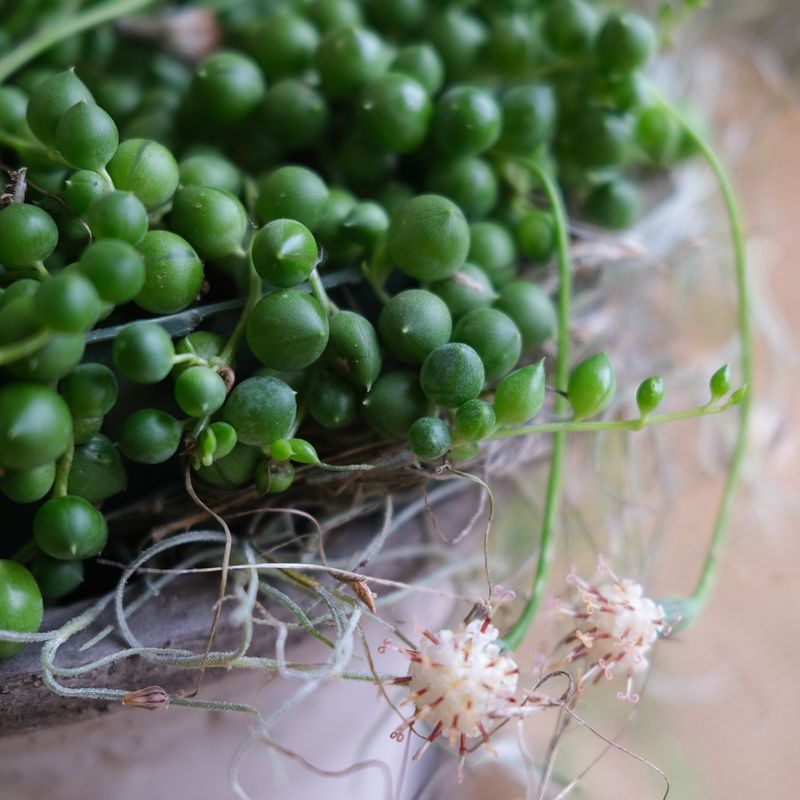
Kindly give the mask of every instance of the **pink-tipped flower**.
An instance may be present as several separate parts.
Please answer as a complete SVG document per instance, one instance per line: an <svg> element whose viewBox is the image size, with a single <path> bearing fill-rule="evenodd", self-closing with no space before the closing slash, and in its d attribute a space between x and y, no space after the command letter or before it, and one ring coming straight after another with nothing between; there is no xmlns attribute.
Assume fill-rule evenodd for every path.
<svg viewBox="0 0 800 800"><path fill-rule="evenodd" d="M668 634L669 630L662 607L644 595L641 585L629 579L619 579L600 557L597 568L606 578L595 586L578 577L574 566L567 577L567 582L576 588L579 598L571 605L558 604L558 611L569 616L577 623L574 631L564 639L564 644L572 644L572 649L562 663L584 661L587 667L578 685L580 689L604 676L610 680L617 674L625 674L627 678L626 691L618 693L618 697L635 703L640 699L632 690L634 676L648 666L647 654L659 636Z"/></svg>
<svg viewBox="0 0 800 800"><path fill-rule="evenodd" d="M487 619L475 620L458 630L423 631L424 636L417 650L405 650L411 662L408 676L396 682L407 684L410 692L408 700L414 703L417 712L401 727L410 727L422 719L433 728L425 744L414 757L419 758L430 743L444 733L464 758L467 739L480 736L488 744L490 727L494 719L506 716L505 710L517 703L515 696L519 672L517 665L510 655L502 652L497 642L498 631Z"/></svg>

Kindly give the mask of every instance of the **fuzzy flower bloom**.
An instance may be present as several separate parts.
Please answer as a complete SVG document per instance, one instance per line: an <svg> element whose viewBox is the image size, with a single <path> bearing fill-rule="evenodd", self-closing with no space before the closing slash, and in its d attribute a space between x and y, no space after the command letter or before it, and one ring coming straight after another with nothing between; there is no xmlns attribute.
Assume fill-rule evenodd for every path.
<svg viewBox="0 0 800 800"><path fill-rule="evenodd" d="M416 713L402 727L410 727L423 718L432 728L428 740L414 758L419 758L430 743L444 733L453 745L457 744L461 757L466 753L466 739L481 736L488 744L490 723L516 702L515 695L519 672L517 665L510 655L503 653L496 642L498 631L488 619L474 620L460 630L423 631L424 637L417 650L404 650L411 662L408 676L397 681L407 684L410 692L408 701L415 703Z"/></svg>
<svg viewBox="0 0 800 800"><path fill-rule="evenodd" d="M569 573L566 581L576 588L579 598L573 605L558 604L559 612L572 618L576 624L575 630L564 639L564 645L572 645L572 649L561 663L566 664L581 660L586 662L587 668L579 683L579 688L583 688L589 681L596 682L603 676L610 680L616 674L627 675L627 691L618 693L618 697L635 703L640 699L632 690L634 676L648 667L647 654L659 636L668 634L670 629L666 622L664 610L650 598L644 596L642 586L629 579L619 579L600 557L597 568L606 578L597 585L589 584L578 576L574 566Z"/></svg>

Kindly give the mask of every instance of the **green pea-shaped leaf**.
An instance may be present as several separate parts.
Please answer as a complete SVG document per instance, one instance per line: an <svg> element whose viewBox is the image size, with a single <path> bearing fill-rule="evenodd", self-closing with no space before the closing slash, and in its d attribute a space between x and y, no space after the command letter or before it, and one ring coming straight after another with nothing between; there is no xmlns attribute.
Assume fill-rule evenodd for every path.
<svg viewBox="0 0 800 800"><path fill-rule="evenodd" d="M442 281L438 281L431 285L431 291L443 300L449 309L454 321L470 311L490 305L496 296L492 287L491 282L485 272L480 267L466 262L453 276Z"/></svg>
<svg viewBox="0 0 800 800"><path fill-rule="evenodd" d="M116 447L107 437L101 434L96 434L86 443L75 448L68 484L69 494L80 496L94 504L125 490L127 483L127 479L122 460Z"/></svg>
<svg viewBox="0 0 800 800"><path fill-rule="evenodd" d="M288 436L295 422L296 410L295 392L284 382L276 378L265 376L257 376L242 381L232 390L222 410L223 419L235 429L240 443L261 446Z"/></svg>
<svg viewBox="0 0 800 800"><path fill-rule="evenodd" d="M231 453L237 442L237 437L236 430L226 422L219 421L213 423L209 426L209 430L213 432L216 444L214 452L214 456L215 460L221 459Z"/></svg>
<svg viewBox="0 0 800 800"><path fill-rule="evenodd" d="M414 422L420 417L430 415L432 407L422 391L418 377L411 372L400 371L383 373L375 382L363 402L363 414L369 426L388 439L403 440L407 438L409 430Z"/></svg>
<svg viewBox="0 0 800 800"><path fill-rule="evenodd" d="M494 409L498 425L522 424L537 414L543 404L545 388L544 377L544 359L536 363L517 370L509 374L499 383L495 392Z"/></svg>
<svg viewBox="0 0 800 800"><path fill-rule="evenodd" d="M556 315L552 300L542 288L527 281L513 281L502 288L500 296L495 305L514 320L522 336L523 350L539 347L554 334L556 326Z"/></svg>
<svg viewBox="0 0 800 800"><path fill-rule="evenodd" d="M144 464L157 464L165 462L176 453L181 441L182 429L180 422L171 415L159 409L147 408L134 412L123 422L118 435L118 445L123 454L130 460Z"/></svg>
<svg viewBox="0 0 800 800"><path fill-rule="evenodd" d="M297 78L286 78L275 83L269 88L259 110L260 120L265 130L269 131L270 139L288 150L301 149L315 143L324 135L329 119L329 112L327 103L321 93Z"/></svg>
<svg viewBox="0 0 800 800"><path fill-rule="evenodd" d="M716 371L711 377L709 384L712 399L716 401L722 398L731 391L731 374L729 365L725 364Z"/></svg>
<svg viewBox="0 0 800 800"><path fill-rule="evenodd" d="M464 463L470 461L478 456L480 452L480 445L476 442L472 443L468 443L456 446L451 449L449 456L449 460L453 463Z"/></svg>
<svg viewBox="0 0 800 800"><path fill-rule="evenodd" d="M423 86L409 76L391 72L372 78L363 89L357 107L359 125L366 138L378 149L399 153L408 153L417 149L426 137L432 110L429 95Z"/></svg>
<svg viewBox="0 0 800 800"><path fill-rule="evenodd" d="M499 287L513 279L517 271L516 247L513 237L506 227L496 222L485 220L470 224L470 245L468 257L470 262L478 266L486 272L495 287Z"/></svg>
<svg viewBox="0 0 800 800"><path fill-rule="evenodd" d="M492 432L497 425L496 412L492 405L480 399L473 399L459 406L455 414L454 425L455 436L459 440L468 442L481 440Z"/></svg>
<svg viewBox="0 0 800 800"><path fill-rule="evenodd" d="M326 373L318 376L308 399L308 410L313 419L325 428L334 429L339 429L349 426L355 421L358 411L358 400L356 387L344 378L334 374Z"/></svg>
<svg viewBox="0 0 800 800"><path fill-rule="evenodd" d="M515 367L520 356L522 347L522 339L519 329L511 317L498 309L492 308L477 308L464 315L455 327L452 337L453 341L466 343L478 353L484 365L486 382L493 382L502 377Z"/></svg>
<svg viewBox="0 0 800 800"><path fill-rule="evenodd" d="M420 381L425 394L431 402L444 407L455 408L476 397L482 389L485 378L484 366L478 353L469 345L461 343L450 343L441 346L429 354L423 363L420 375Z"/></svg>
<svg viewBox="0 0 800 800"><path fill-rule="evenodd" d="M329 321L321 305L313 296L294 289L280 289L261 298L248 317L246 335L249 348L262 364L275 369L284 370L302 369L314 363L324 352L329 338Z"/></svg>
<svg viewBox="0 0 800 800"><path fill-rule="evenodd" d="M311 443L306 440L298 438L291 438L290 443L292 450L291 460L299 463L310 464L319 464L320 460L314 447Z"/></svg>
<svg viewBox="0 0 800 800"><path fill-rule="evenodd" d="M342 224L347 238L357 243L370 248L378 244L384 237L389 227L389 217L381 205L372 201L367 201L356 204L345 218Z"/></svg>
<svg viewBox="0 0 800 800"><path fill-rule="evenodd" d="M739 388L732 393L730 399L730 404L736 404L740 403L744 400L747 395L749 390L747 384L745 384Z"/></svg>
<svg viewBox="0 0 800 800"><path fill-rule="evenodd" d="M116 368L127 378L133 382L147 384L159 382L169 374L175 355L174 347L168 333L157 323L144 320L140 320L129 325L119 331L112 344L112 360Z"/></svg>
<svg viewBox="0 0 800 800"><path fill-rule="evenodd" d="M340 187L331 187L324 208L322 216L314 230L314 235L330 258L337 261L342 260L355 260L360 251L359 247L348 240L343 225L347 216L357 203L356 197L349 191Z"/></svg>
<svg viewBox="0 0 800 800"><path fill-rule="evenodd" d="M347 25L328 31L314 51L314 65L320 77L322 86L326 94L331 97L350 97L361 88L369 79L384 70L388 58L383 40L370 30L356 25Z"/></svg>
<svg viewBox="0 0 800 800"><path fill-rule="evenodd" d="M199 64L194 74L186 97L187 113L203 121L207 125L216 129L234 125L247 117L265 95L265 80L258 64L243 53L225 50L211 54Z"/></svg>
<svg viewBox="0 0 800 800"><path fill-rule="evenodd" d="M34 503L45 497L52 487L55 476L55 463L51 462L46 464L28 469L15 470L7 469L0 476L0 491L10 500L16 503Z"/></svg>
<svg viewBox="0 0 800 800"><path fill-rule="evenodd" d="M19 269L32 266L38 261L44 261L53 251L58 243L58 228L50 215L37 206L33 206L26 203L12 203L0 211L0 261L8 269Z"/></svg>
<svg viewBox="0 0 800 800"><path fill-rule="evenodd" d="M119 137L116 125L110 115L98 106L81 99L61 116L56 129L55 138L56 147L71 165L80 169L91 170L98 170L104 167L115 153L119 142Z"/></svg>
<svg viewBox="0 0 800 800"><path fill-rule="evenodd" d="M204 276L203 265L194 249L185 239L169 231L156 230L148 232L137 246L145 261L145 280L140 292L133 301L146 311L158 314L171 314L182 310L191 304L201 290Z"/></svg>
<svg viewBox="0 0 800 800"><path fill-rule="evenodd" d="M430 44L413 44L401 48L397 53L391 65L392 72L410 75L426 88L431 97L436 94L444 82L444 67L441 57ZM371 11L373 15L380 15L381 19L375 23L381 28L394 26L411 27L424 20L426 9L422 3L406 2L391 4L377 4ZM398 11L402 8L400 19L398 19Z"/></svg>
<svg viewBox="0 0 800 800"><path fill-rule="evenodd" d="M370 389L380 373L382 360L377 334L372 324L364 317L352 311L339 311L330 318L330 335L327 353L332 364L355 384Z"/></svg>
<svg viewBox="0 0 800 800"><path fill-rule="evenodd" d="M441 419L434 417L422 417L414 422L409 432L409 439L413 453L421 459L429 461L438 459L450 449L451 443L451 435L447 424Z"/></svg>
<svg viewBox="0 0 800 800"><path fill-rule="evenodd" d="M205 186L223 190L238 196L241 190L242 176L237 166L215 150L205 149L186 156L179 164L180 185L185 186Z"/></svg>
<svg viewBox="0 0 800 800"><path fill-rule="evenodd" d="M76 445L86 443L95 435L100 432L105 417L91 417L73 416L73 437Z"/></svg>
<svg viewBox="0 0 800 800"><path fill-rule="evenodd" d="M34 468L52 462L61 456L67 448L72 432L72 421L68 406L61 397L49 388L36 384L10 383L0 388L0 464L7 468L24 470Z"/></svg>
<svg viewBox="0 0 800 800"><path fill-rule="evenodd" d="M403 204L393 216L389 229L387 242L390 255L398 269L413 278L426 281L442 280L453 275L465 263L470 244L470 234L469 227L461 210L444 196L427 194L415 197Z"/></svg>
<svg viewBox="0 0 800 800"><path fill-rule="evenodd" d="M92 282L78 271L68 271L64 270L49 280L43 282L34 297L34 311L40 323L55 330L70 333L83 332L90 329L97 321L100 311L100 298Z"/></svg>
<svg viewBox="0 0 800 800"><path fill-rule="evenodd" d="M47 78L38 85L31 96L27 109L27 121L31 130L41 142L51 147L55 145L56 132L59 120L64 113L80 101L92 103L93 99L91 92L75 73L73 68Z"/></svg>
<svg viewBox="0 0 800 800"><path fill-rule="evenodd" d="M164 205L171 199L179 184L179 172L177 163L171 153L167 148L155 141L135 138L121 143L106 168L117 189L133 192L150 212Z"/></svg>
<svg viewBox="0 0 800 800"><path fill-rule="evenodd" d="M637 389L636 400L642 419L644 419L659 407L664 397L664 386L663 381L659 376L654 376L643 381Z"/></svg>
<svg viewBox="0 0 800 800"><path fill-rule="evenodd" d="M100 194L92 201L83 215L95 240L109 239L120 240L133 245L139 244L146 235L148 228L147 210L139 198L131 192L118 190Z"/></svg>
<svg viewBox="0 0 800 800"><path fill-rule="evenodd" d="M36 543L41 550L53 558L69 560L90 558L100 553L106 544L108 533L105 519L99 511L84 498L68 495L51 498L38 509L33 521L33 532Z"/></svg>
<svg viewBox="0 0 800 800"><path fill-rule="evenodd" d="M182 411L193 417L201 417L213 414L222 406L225 401L227 392L225 382L218 372L208 367L202 366L191 366L186 370L181 372L175 383L174 392L176 401Z"/></svg>
<svg viewBox="0 0 800 800"><path fill-rule="evenodd" d="M171 220L173 230L191 244L201 258L214 260L233 255L244 255L242 244L248 228L248 222L245 210L240 201L233 195L225 191L209 187L186 186L177 190L173 198L173 203Z"/></svg>
<svg viewBox="0 0 800 800"><path fill-rule="evenodd" d="M39 551L30 562L30 569L41 591L43 598L50 600L55 600L70 593L83 583L84 577L84 562L79 560L67 560L55 559Z"/></svg>
<svg viewBox="0 0 800 800"><path fill-rule="evenodd" d="M65 183L64 198L70 208L77 213L83 215L97 198L112 191L112 187L105 177L91 170L79 170L71 175Z"/></svg>
<svg viewBox="0 0 800 800"><path fill-rule="evenodd" d="M43 615L43 605L41 592L34 577L27 568L14 560L0 560L0 623L3 629L26 633L38 631ZM0 659L5 659L17 653L25 647L25 643L0 642Z"/></svg>
<svg viewBox="0 0 800 800"><path fill-rule="evenodd" d="M230 454L217 461L209 467L201 466L197 471L198 475L204 480L214 486L225 488L244 485L251 481L259 462L263 457L260 448L238 442Z"/></svg>
<svg viewBox="0 0 800 800"><path fill-rule="evenodd" d="M293 465L289 462L275 462L262 460L256 468L254 477L256 487L259 492L273 494L283 492L291 486L294 480L295 472Z"/></svg>
<svg viewBox="0 0 800 800"><path fill-rule="evenodd" d="M205 466L210 466L213 462L217 446L216 435L210 426L201 431L193 451L193 458Z"/></svg>
<svg viewBox="0 0 800 800"><path fill-rule="evenodd" d="M94 286L102 301L118 305L129 302L141 292L145 279L145 266L143 256L129 243L121 240L105 239L96 242L84 251L78 263L80 271L88 277Z"/></svg>
<svg viewBox="0 0 800 800"><path fill-rule="evenodd" d="M420 289L409 289L394 296L382 309L378 323L378 329L384 345L395 358L404 363L415 365L421 364L430 352L449 341L452 330L452 318L445 302L431 292Z"/></svg>
<svg viewBox="0 0 800 800"><path fill-rule="evenodd" d="M329 191L325 183L318 174L304 167L292 165L285 165L269 173L260 180L258 186L259 191L256 207L257 220L262 224L277 219L294 219L313 231L322 219L325 209Z"/></svg>
<svg viewBox="0 0 800 800"><path fill-rule="evenodd" d="M275 461L286 461L290 459L293 453L293 448L290 440L282 438L272 442L269 447L269 454Z"/></svg>
<svg viewBox="0 0 800 800"><path fill-rule="evenodd" d="M252 251L253 264L260 276L274 286L288 288L299 284L308 279L319 258L316 240L306 226L299 222L289 219L277 219L266 224L254 237Z"/></svg>
<svg viewBox="0 0 800 800"><path fill-rule="evenodd" d="M7 365L7 369L17 378L28 381L47 383L60 379L78 364L83 356L85 347L85 335L81 333L54 333L46 344L30 355ZM0 345L12 344L37 332L41 328L34 306L34 298L24 294L14 298L0 310Z"/></svg>
<svg viewBox="0 0 800 800"><path fill-rule="evenodd" d="M613 368L606 354L602 352L591 356L577 365L571 373L568 384L567 395L576 420L584 419L598 414L605 410L611 402L615 393L616 381Z"/></svg>

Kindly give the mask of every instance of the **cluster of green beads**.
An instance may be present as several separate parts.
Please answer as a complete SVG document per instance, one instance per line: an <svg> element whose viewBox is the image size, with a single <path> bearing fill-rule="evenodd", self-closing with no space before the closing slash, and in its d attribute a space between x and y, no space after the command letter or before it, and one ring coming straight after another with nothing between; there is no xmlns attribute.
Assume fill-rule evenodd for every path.
<svg viewBox="0 0 800 800"><path fill-rule="evenodd" d="M554 303L539 281L555 254L556 222L526 164L533 160L554 173L579 216L608 228L627 228L640 211L635 177L688 155L689 147L674 123L649 98L639 75L656 50L656 33L644 17L581 0L485 0L459 4L426 0L244 0L219 13L225 46L193 65L103 27L67 38L0 86L0 141L5 161L25 170L0 208L0 492L12 504L33 504L32 541L17 561L0 561L4 588L18 586L34 605L17 613L10 588L0 591L0 627L37 628L42 600L71 593L82 581L83 560L102 552L108 531L98 504L125 491L130 464L157 465L185 455L199 480L225 490L254 483L261 492L284 492L294 481L295 464L320 464L316 449L298 431L324 444L323 430L357 431L364 423L383 439L407 442L419 462L474 457L482 440L537 415L545 397L544 349L556 330ZM163 320L199 303L207 290L220 298L243 297L244 312L230 337L202 328L174 341ZM565 391L577 420L600 413L614 396L614 373L601 352L578 364ZM329 295L325 277L348 268L363 274L363 287ZM84 353L92 330L120 326L109 352ZM10 39L24 30L25 13L9 16ZM652 384L639 400L650 412L659 388ZM135 385L169 385L169 390L135 391ZM127 396L152 400L130 410Z"/></svg>

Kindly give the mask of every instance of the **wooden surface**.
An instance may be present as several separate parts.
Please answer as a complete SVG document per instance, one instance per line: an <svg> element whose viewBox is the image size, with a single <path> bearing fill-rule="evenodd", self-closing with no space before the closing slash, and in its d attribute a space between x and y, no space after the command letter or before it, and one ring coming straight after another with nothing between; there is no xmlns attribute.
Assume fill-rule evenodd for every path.
<svg viewBox="0 0 800 800"><path fill-rule="evenodd" d="M97 716L116 704L63 697L49 690L41 681L40 646L29 646L16 657L0 663L0 736ZM211 613L218 586L213 579L188 577L151 600L144 615L132 617L132 627L146 644L180 647L202 653L208 638ZM132 690L154 684L162 685L169 693L187 686L188 672L154 664L139 658L130 658L64 683L70 686L110 686ZM59 650L58 663L73 666L111 654L126 645L113 634L87 652L80 653L80 645L113 618L113 610L107 610L89 633L74 637ZM88 602L48 611L42 629L56 628L89 606ZM215 639L215 649L225 649L235 645L239 634L234 626L221 627ZM251 653L256 655L267 651L274 641L270 628L259 628Z"/></svg>
<svg viewBox="0 0 800 800"><path fill-rule="evenodd" d="M121 704L63 697L46 688L41 679L40 647L32 644L15 657L0 662L0 737L77 721L99 715L114 708L120 708ZM217 598L218 578L209 576L181 576L128 620L135 634L144 645L186 649L202 655L208 640L213 606ZM193 688L197 672L154 664L139 656L123 660L75 679L60 679L68 686L102 686L129 691L156 684L170 691ZM113 609L106 609L99 621L58 649L57 664L72 667L99 659L126 646L118 636L112 635L82 654L79 647L113 619ZM336 531L327 544L329 557L357 551L369 541L381 524L380 517L355 521ZM446 521L446 529L460 530L475 511L476 493L473 486L435 506L436 514ZM402 580L412 578L424 562L418 560L405 560L400 564L377 565L369 570L371 575ZM274 627L256 626L248 655L262 656L274 653ZM47 611L41 630L54 629L87 608L88 602ZM227 623L224 612L213 644L215 650L231 649L238 644L240 633L237 627ZM408 545L420 542L427 533L419 518L395 532L396 540ZM207 681L226 671L210 669L206 674Z"/></svg>

